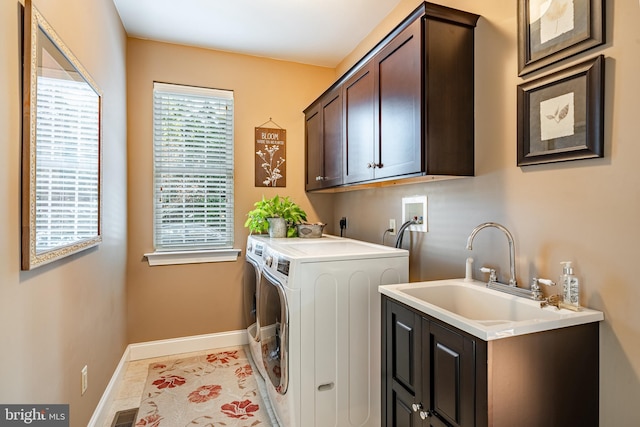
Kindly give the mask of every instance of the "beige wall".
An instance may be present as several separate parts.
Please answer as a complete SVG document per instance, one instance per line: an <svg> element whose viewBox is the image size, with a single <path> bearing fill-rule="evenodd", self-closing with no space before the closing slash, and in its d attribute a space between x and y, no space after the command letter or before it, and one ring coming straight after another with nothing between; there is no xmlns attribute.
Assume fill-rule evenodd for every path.
<svg viewBox="0 0 640 427"><path fill-rule="evenodd" d="M135 342L240 329L244 326L241 307L241 290L244 250L248 230L243 226L247 213L261 196L288 195L308 212L309 220L331 222L331 196L305 194L304 189L304 116L302 111L335 80L335 70L266 59L129 38L127 59L128 79L129 226L128 261L128 330L130 342ZM152 89L154 81L233 90L235 98L235 247L243 249L242 256L235 262L149 267L142 254L153 251L152 208ZM254 128L271 119L287 131L287 188L254 187Z"/></svg>
<svg viewBox="0 0 640 427"><path fill-rule="evenodd" d="M605 320L601 326L601 377L600 426L640 426L640 412L636 409L640 389L640 287L637 282L638 246L640 239L640 175L639 160L640 62L640 8L637 1L608 1L606 13L608 29L606 45L570 60L563 66L601 53L606 56L605 133L605 158L520 168L516 166L516 86L523 81L517 77L516 1L492 0L443 0L435 2L483 15L476 29L476 83L475 100L476 122L476 177L459 180L339 194L335 198L335 215L349 217L349 236L379 242L390 218L400 218L402 196L428 195L429 233L405 236L405 242L411 239L411 276L414 281L463 276L466 257L473 255L477 278L483 277L476 270L483 265L495 266L508 276L508 257L506 239L497 230L480 231L472 253L465 250L466 239L474 226L485 221L497 221L508 227L516 238L518 281L526 287L533 275L558 279L561 261L573 260L582 284L582 303L605 312ZM416 0L404 0L375 33L337 68L342 73L418 4ZM371 212L371 220L362 217L364 211ZM534 371L544 366L530 366Z"/></svg>
<svg viewBox="0 0 640 427"><path fill-rule="evenodd" d="M151 157L151 93L153 80L235 90L236 98L236 247L243 249L247 231L241 226L252 203L263 195L289 194L309 212L311 220L323 220L335 232L341 215L349 218L348 236L379 242L390 217L399 219L401 197L425 193L429 199L429 234L411 235L411 277L420 280L463 275L466 256L473 255L476 268L485 264L508 270L504 236L485 230L478 237L472 254L463 249L470 230L481 221L496 220L511 229L517 241L518 280L525 285L533 275L557 278L560 260L572 259L582 280L584 304L606 312L601 330L601 426L640 425L640 413L634 408L640 391L640 287L635 282L636 242L640 240L640 217L638 120L640 11L637 1L607 2L607 45L567 61L567 65L598 53L606 54L606 158L518 169L515 164L517 71L516 56L516 3L502 0L441 0L436 2L483 15L476 31L476 177L444 182L326 195L304 194L303 109L416 6L417 0L403 0L390 16L335 70L132 39L126 40L111 0L35 2L104 91L104 242L97 248L30 272L20 272L20 41L19 2L0 2L0 200L0 344L0 403L71 403L73 426L85 425L127 343L242 328L240 301L242 262L149 268L141 255L152 250ZM271 118L288 131L288 188L266 189L253 187L253 128ZM86 396L79 396L80 369L88 363L90 385Z"/></svg>
<svg viewBox="0 0 640 427"><path fill-rule="evenodd" d="M20 272L21 81L20 22L20 1L0 1L0 170L0 318L0 403L70 403L72 427L86 425L120 358L126 344L125 306L126 206L126 117L125 57L126 36L111 0L97 0L89 2L82 0L34 1L38 8L104 92L103 115L103 169L105 185L103 189L103 242L100 246L28 272ZM85 363L89 369L89 388L85 395L81 397L80 372Z"/></svg>

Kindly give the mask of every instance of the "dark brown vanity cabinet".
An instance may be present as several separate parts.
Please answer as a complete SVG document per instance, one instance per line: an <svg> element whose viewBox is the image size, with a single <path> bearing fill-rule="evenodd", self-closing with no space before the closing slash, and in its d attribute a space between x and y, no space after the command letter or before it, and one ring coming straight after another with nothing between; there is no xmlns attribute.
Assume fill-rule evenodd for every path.
<svg viewBox="0 0 640 427"><path fill-rule="evenodd" d="M306 159L306 183L305 187L307 191L337 186L343 182L342 163L342 99L340 87L326 93L305 111Z"/></svg>
<svg viewBox="0 0 640 427"><path fill-rule="evenodd" d="M475 366L476 352L474 340L458 333L453 329L432 321L399 304L386 300L386 322L384 326L384 367L386 371L383 376L383 389L386 389L383 399L386 403L383 426L474 426L474 406L476 383Z"/></svg>
<svg viewBox="0 0 640 427"><path fill-rule="evenodd" d="M342 180L327 180L322 186L314 183L316 176L307 176L307 190L337 186L433 175L469 176L474 174L474 29L478 16L435 4L423 3L304 112L308 123L312 120L318 104L331 93L341 92L342 99L340 145L342 155L335 154L330 161L341 162ZM306 155L307 171L315 171L326 158L320 159L315 152L308 149ZM313 148L311 140L323 137L310 133L307 125L307 148Z"/></svg>
<svg viewBox="0 0 640 427"><path fill-rule="evenodd" d="M597 322L529 334L485 341L395 301L383 295L382 304L382 426L420 426L535 427L598 426L599 329Z"/></svg>

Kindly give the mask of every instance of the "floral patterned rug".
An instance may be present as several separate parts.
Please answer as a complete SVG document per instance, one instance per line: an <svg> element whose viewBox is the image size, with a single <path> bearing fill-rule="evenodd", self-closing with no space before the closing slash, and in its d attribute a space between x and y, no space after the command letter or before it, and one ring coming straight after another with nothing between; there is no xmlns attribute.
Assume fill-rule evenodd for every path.
<svg viewBox="0 0 640 427"><path fill-rule="evenodd" d="M223 426L228 427L271 426L271 419L262 399L252 367L243 347L234 347L209 354L161 363L151 363L135 426L140 427L162 427L205 426L212 427Z"/></svg>

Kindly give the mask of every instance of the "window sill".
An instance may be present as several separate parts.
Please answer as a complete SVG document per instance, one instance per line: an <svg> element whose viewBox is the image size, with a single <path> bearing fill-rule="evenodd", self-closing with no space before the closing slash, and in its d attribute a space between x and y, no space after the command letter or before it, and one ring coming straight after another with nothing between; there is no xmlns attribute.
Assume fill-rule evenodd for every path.
<svg viewBox="0 0 640 427"><path fill-rule="evenodd" d="M174 265L200 263L227 262L232 261L236 261L241 251L240 249L223 249L221 250L201 250L185 251L159 252L147 253L143 256L147 258L149 266Z"/></svg>

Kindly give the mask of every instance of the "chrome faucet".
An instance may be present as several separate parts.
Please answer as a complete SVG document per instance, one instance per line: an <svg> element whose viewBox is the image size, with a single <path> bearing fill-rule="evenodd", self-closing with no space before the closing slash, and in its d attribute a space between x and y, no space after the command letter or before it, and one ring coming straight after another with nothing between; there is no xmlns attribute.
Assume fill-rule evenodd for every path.
<svg viewBox="0 0 640 427"><path fill-rule="evenodd" d="M472 250L472 244L475 237L478 232L483 229L489 227L493 227L498 229L502 231L506 235L508 242L509 246L510 266L510 277L509 281L508 286L513 287L517 287L515 265L515 249L514 240L512 234L503 226L497 223L491 222L487 222L481 224L474 228L469 237L468 237L466 249L468 250Z"/></svg>

